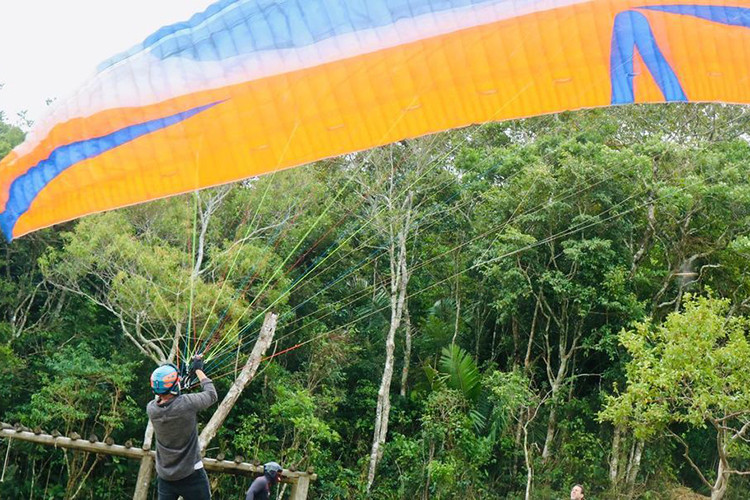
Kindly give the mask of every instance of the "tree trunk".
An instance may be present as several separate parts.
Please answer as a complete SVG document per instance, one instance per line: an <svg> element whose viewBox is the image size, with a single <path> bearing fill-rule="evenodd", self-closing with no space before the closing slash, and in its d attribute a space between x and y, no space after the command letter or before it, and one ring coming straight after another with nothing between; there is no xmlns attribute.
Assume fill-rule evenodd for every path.
<svg viewBox="0 0 750 500"><path fill-rule="evenodd" d="M514 449L520 449L524 430L525 418L526 413L527 414L528 410L524 408L520 409L516 425L515 435L514 442L515 446ZM514 454L513 458L512 471L512 476L515 477L518 472L519 460L518 456Z"/></svg>
<svg viewBox="0 0 750 500"><path fill-rule="evenodd" d="M385 443L388 429L390 406L390 388L393 376L394 364L395 334L400 325L403 315L408 280L406 239L409 231L411 215L411 193L407 200L407 212L406 219L396 238L393 238L390 246L391 294L390 300L391 306L391 320L389 329L386 339L386 356L384 369L378 394L372 447L370 456L367 485L368 494L375 479L376 470L383 453L382 447Z"/></svg>
<svg viewBox="0 0 750 500"><path fill-rule="evenodd" d="M554 438L556 428L557 414L557 409L554 405L554 400L551 406L547 424L547 430L543 449L542 454L542 458L543 462L547 462L551 455L551 449Z"/></svg>
<svg viewBox="0 0 750 500"><path fill-rule="evenodd" d="M562 340L560 343L560 363L555 377L551 381L551 397L549 402L550 406L550 410L545 441L542 453L542 460L545 464L551 456L551 450L556 430L558 395L568 372L568 363L572 352L575 352L573 347L566 353Z"/></svg>
<svg viewBox="0 0 750 500"><path fill-rule="evenodd" d="M368 493L373 483L378 462L382 456L382 446L385 442L388 428L390 405L390 387L393 374L394 362L395 332L399 326L401 309L404 294L399 293L392 302L395 302L392 312L391 323L386 340L386 357L384 369L378 394L373 442L370 457L367 488Z"/></svg>
<svg viewBox="0 0 750 500"><path fill-rule="evenodd" d="M386 357L384 369L378 394L373 442L370 457L367 488L368 493L373 483L378 462L382 456L382 446L385 442L387 432L390 407L390 387L393 375L394 361L395 333L399 320L396 314L396 308L394 308L391 320L391 324L386 341Z"/></svg>
<svg viewBox="0 0 750 500"><path fill-rule="evenodd" d="M244 367L234 382L221 403L202 432L199 439L202 453L205 453L207 446L216 434L245 388L252 380L258 368L263 356L272 342L275 332L278 315L269 312L265 318L257 341Z"/></svg>
<svg viewBox="0 0 750 500"><path fill-rule="evenodd" d="M610 455L610 472L609 470L610 486L615 493L618 489L618 475L620 451L621 429L620 425L616 425L614 429L613 440Z"/></svg>
<svg viewBox="0 0 750 500"><path fill-rule="evenodd" d="M210 193L209 199L205 203L205 208L200 192L195 192L194 195L196 199L197 206L196 208L200 223L200 229L197 241L197 249L192 249L195 254L195 263L192 274L193 279L197 278L201 273L203 262L205 256L206 236L209 225L213 215L221 205L224 199L229 193L232 190L226 186Z"/></svg>
<svg viewBox="0 0 750 500"><path fill-rule="evenodd" d="M715 485L711 492L711 500L722 500L724 497L728 486L729 478L723 471L717 478ZM722 469L721 464L719 467L720 471Z"/></svg>
<svg viewBox="0 0 750 500"><path fill-rule="evenodd" d="M455 345L459 331L460 324L461 304L461 300L457 289L456 296L456 315L454 328L454 332L451 345Z"/></svg>
<svg viewBox="0 0 750 500"><path fill-rule="evenodd" d="M400 395L405 398L406 395L411 349L412 345L411 324L408 306L408 301L406 301L404 307L405 337L404 355L401 379L401 386Z"/></svg>
<svg viewBox="0 0 750 500"><path fill-rule="evenodd" d="M727 474L723 472L723 468L720 463L719 468L721 472L717 479L711 492L711 500L722 500L724 497L728 486L729 478Z"/></svg>
<svg viewBox="0 0 750 500"><path fill-rule="evenodd" d="M136 484L136 488L133 496L133 500L147 500L151 481L154 469L154 458L150 455L145 455L141 460L139 471ZM144 437L143 449L150 449L153 441L154 431L151 421L149 420Z"/></svg>
<svg viewBox="0 0 750 500"><path fill-rule="evenodd" d="M719 455L719 459L717 469L717 478L711 490L711 500L722 500L726 492L729 481L729 466L727 457L726 438L726 431L720 429L717 434L717 446Z"/></svg>
<svg viewBox="0 0 750 500"><path fill-rule="evenodd" d="M641 438L636 443L626 479L627 489L629 498L632 498L634 494L636 480L639 472L642 455L645 443Z"/></svg>
<svg viewBox="0 0 750 500"><path fill-rule="evenodd" d="M431 479L429 468L430 467L426 467L426 479L422 497L423 500L429 500L429 495ZM435 453L435 445L434 440L430 440L428 458L427 463L428 465L433 461Z"/></svg>
<svg viewBox="0 0 750 500"><path fill-rule="evenodd" d="M533 480L533 464L531 454L531 452L528 441L528 426L530 423L531 419L528 419L526 424L523 427L523 438L524 460L527 471L525 494L525 500L531 500L531 495Z"/></svg>
<svg viewBox="0 0 750 500"><path fill-rule="evenodd" d="M561 387L561 382L565 376L566 368L566 358L563 358L558 371L557 378L553 381L551 390L550 409L547 425L547 430L542 453L542 460L545 464L551 456L551 450L556 429L557 417L557 396Z"/></svg>

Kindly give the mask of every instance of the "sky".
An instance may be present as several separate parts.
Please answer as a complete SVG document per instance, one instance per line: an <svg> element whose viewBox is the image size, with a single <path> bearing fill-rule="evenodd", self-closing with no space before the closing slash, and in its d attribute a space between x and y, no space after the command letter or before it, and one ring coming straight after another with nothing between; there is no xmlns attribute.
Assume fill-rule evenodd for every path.
<svg viewBox="0 0 750 500"><path fill-rule="evenodd" d="M38 121L48 109L46 99L63 98L94 73L97 65L111 56L128 49L164 25L188 19L192 14L203 10L216 0L0 0L0 18L4 21L0 31L0 109L8 122L21 124L17 114L25 110L29 119Z"/></svg>

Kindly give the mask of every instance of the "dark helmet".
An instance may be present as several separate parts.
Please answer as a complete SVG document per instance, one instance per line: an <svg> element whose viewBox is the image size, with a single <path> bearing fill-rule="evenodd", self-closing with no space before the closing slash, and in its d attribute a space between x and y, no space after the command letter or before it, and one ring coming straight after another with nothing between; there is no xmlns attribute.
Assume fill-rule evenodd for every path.
<svg viewBox="0 0 750 500"><path fill-rule="evenodd" d="M281 476L283 469L278 463L274 462L269 462L264 465L264 475L272 485L277 483Z"/></svg>
<svg viewBox="0 0 750 500"><path fill-rule="evenodd" d="M179 394L180 386L180 377L178 369L173 364L166 364L159 367L153 371L150 381L152 390L156 395L175 394Z"/></svg>

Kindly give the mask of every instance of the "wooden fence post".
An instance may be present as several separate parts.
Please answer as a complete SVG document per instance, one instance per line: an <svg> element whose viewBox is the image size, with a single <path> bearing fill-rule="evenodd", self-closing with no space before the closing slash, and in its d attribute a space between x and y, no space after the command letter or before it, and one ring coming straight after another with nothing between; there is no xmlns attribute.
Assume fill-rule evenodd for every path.
<svg viewBox="0 0 750 500"><path fill-rule="evenodd" d="M155 461L154 456L150 454L145 454L141 460L133 500L147 500L154 469L154 465ZM153 438L154 432L153 426L150 419L144 437L143 450L150 450Z"/></svg>
<svg viewBox="0 0 750 500"><path fill-rule="evenodd" d="M309 476L301 476L297 478L296 482L293 483L290 496L290 500L307 500L307 497L309 489L310 480Z"/></svg>

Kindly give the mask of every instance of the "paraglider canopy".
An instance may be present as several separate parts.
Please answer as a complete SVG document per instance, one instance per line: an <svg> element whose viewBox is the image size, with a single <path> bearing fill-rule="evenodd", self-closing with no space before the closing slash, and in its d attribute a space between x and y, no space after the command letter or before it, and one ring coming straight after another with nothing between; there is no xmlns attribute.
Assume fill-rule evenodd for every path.
<svg viewBox="0 0 750 500"><path fill-rule="evenodd" d="M0 227L8 240L41 228L88 214L213 186L334 156L470 124L590 107L639 102L690 101L750 102L750 2L679 4L657 0L639 2L592 0L222 0L185 21L165 26L132 48L101 63L97 75L59 105L0 165Z"/></svg>

